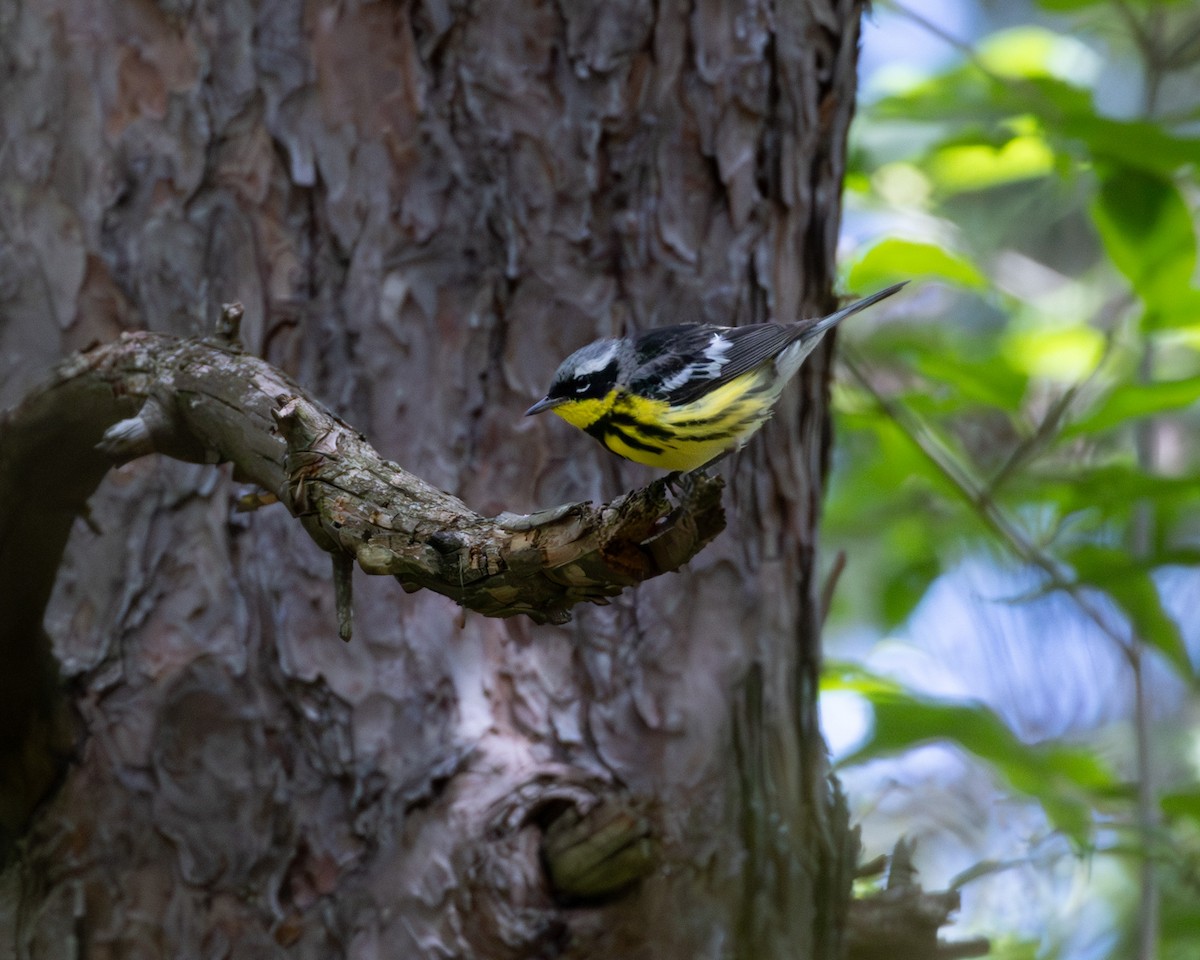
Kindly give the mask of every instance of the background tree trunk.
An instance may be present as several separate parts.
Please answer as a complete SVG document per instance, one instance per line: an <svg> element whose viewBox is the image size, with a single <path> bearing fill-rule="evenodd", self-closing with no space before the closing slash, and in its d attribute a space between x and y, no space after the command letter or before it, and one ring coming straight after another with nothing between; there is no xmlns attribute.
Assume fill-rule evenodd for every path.
<svg viewBox="0 0 1200 960"><path fill-rule="evenodd" d="M60 789L40 810L0 890L0 933L19 956L154 954L227 957L836 957L855 843L829 784L813 703L820 617L813 557L828 433L823 349L760 437L728 464L730 529L682 574L658 579L562 628L465 616L446 598L359 576L354 643L338 643L328 560L281 508L234 515L229 471L149 457L114 472L91 500L93 527L77 521L45 621L71 692L81 737ZM222 301L242 300L246 346L287 370L405 467L487 515L612 496L649 478L556 420L520 418L565 354L595 336L675 322L784 320L828 309L846 129L852 112L859 4L853 0L669 3L229 3L0 1L0 407L16 401L59 355L134 327L191 335L209 330ZM624 823L637 887L608 897L562 879L554 897L544 869L575 819ZM3 653L11 663L37 662L29 647ZM21 571L5 571L3 591L22 591Z"/></svg>

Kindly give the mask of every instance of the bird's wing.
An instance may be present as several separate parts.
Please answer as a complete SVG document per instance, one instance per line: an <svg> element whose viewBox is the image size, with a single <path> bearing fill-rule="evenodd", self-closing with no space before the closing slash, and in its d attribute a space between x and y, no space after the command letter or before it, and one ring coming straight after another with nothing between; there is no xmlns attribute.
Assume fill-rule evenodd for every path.
<svg viewBox="0 0 1200 960"><path fill-rule="evenodd" d="M906 281L893 285L821 318L806 319L787 324L765 323L734 327L700 324L687 324L656 329L641 336L634 344L636 365L629 379L629 385L636 393L654 396L674 404L688 403L775 357L793 342L816 339L844 319L895 293L905 285Z"/></svg>
<svg viewBox="0 0 1200 960"><path fill-rule="evenodd" d="M790 324L763 323L737 327L691 324L660 328L642 335L635 343L637 365L630 379L630 388L637 393L656 396L673 404L690 403L705 393L772 359L791 343L802 337L809 324Z"/></svg>

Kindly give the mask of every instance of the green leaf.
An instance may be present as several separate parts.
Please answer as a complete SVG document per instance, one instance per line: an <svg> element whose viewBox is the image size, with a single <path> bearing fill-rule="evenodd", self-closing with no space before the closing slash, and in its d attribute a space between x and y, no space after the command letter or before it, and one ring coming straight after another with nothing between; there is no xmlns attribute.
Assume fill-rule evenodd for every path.
<svg viewBox="0 0 1200 960"><path fill-rule="evenodd" d="M1036 472L1028 471L1011 479L1006 487L1027 500L1057 503L1067 512L1089 509L1127 513L1137 501L1151 501L1156 505L1169 504L1181 507L1200 496L1200 485L1191 477L1167 477L1149 474L1132 464L1112 463L1102 465L1051 469ZM1167 560L1156 556L1154 562L1161 565Z"/></svg>
<svg viewBox="0 0 1200 960"><path fill-rule="evenodd" d="M849 664L828 664L822 678L822 690L851 690L863 696L874 710L874 725L869 738L838 764L845 766L896 754L932 742L948 742L989 763L1014 789L1038 800L1057 827L1082 844L1092 825L1091 808L1100 798L1109 796L1118 788L1114 775L1095 754L1082 749L1049 744L1031 745L1020 741L996 713L981 703L944 700L915 694L892 681Z"/></svg>
<svg viewBox="0 0 1200 960"><path fill-rule="evenodd" d="M1089 159L1105 159L1115 161L1128 168L1166 177L1171 176L1186 166L1200 161L1200 139L1175 136L1160 125L1151 122L1115 120L1097 115L1089 104L1087 110L1080 110L1076 104L1050 129L1064 137L1077 140L1087 147ZM1045 114L1046 122L1053 125L1053 115Z"/></svg>
<svg viewBox="0 0 1200 960"><path fill-rule="evenodd" d="M848 273L846 282L849 289L868 289L888 281L921 277L930 278L974 289L981 289L987 286L987 278L967 257L931 243L894 238L884 240L871 247L855 261Z"/></svg>
<svg viewBox="0 0 1200 960"><path fill-rule="evenodd" d="M1019 62L1009 65L1018 77L987 75L971 64L959 66L900 93L881 99L868 109L867 117L903 127L912 158L943 146L970 141L1000 146L1013 133L1043 137L1050 150L1077 165L1105 160L1166 178L1193 164L1200 163L1200 138L1178 136L1160 124L1147 121L1114 119L1098 115L1090 91L1033 66L1021 67ZM943 135L931 145L927 129L932 123Z"/></svg>
<svg viewBox="0 0 1200 960"><path fill-rule="evenodd" d="M1044 954L1041 943L1037 940L1021 940L1017 934L1003 933L996 937L989 936L990 946L987 954L988 960L1039 960Z"/></svg>
<svg viewBox="0 0 1200 960"><path fill-rule="evenodd" d="M1037 0L1037 4L1044 9L1057 12L1066 12L1084 9L1090 7L1102 5L1108 6L1111 0ZM1190 0L1128 0L1132 5L1144 7L1160 6L1190 2Z"/></svg>
<svg viewBox="0 0 1200 960"><path fill-rule="evenodd" d="M1200 786L1196 786L1180 791L1162 795L1160 799L1160 806L1164 814L1173 818L1185 818L1195 821L1200 825Z"/></svg>
<svg viewBox="0 0 1200 960"><path fill-rule="evenodd" d="M1087 414L1064 428L1063 437L1068 438L1095 433L1115 427L1130 420L1155 415L1189 406L1200 400L1200 376L1178 380L1149 383L1123 383L1114 388L1102 401Z"/></svg>
<svg viewBox="0 0 1200 960"><path fill-rule="evenodd" d="M982 144L946 146L936 151L928 160L929 170L937 184L945 190L952 192L979 190L1023 180L1044 177L1054 172L1056 164L1054 152L1046 141L1038 136L1027 135L1012 137L1003 145L998 147Z"/></svg>
<svg viewBox="0 0 1200 960"><path fill-rule="evenodd" d="M928 555L910 557L900 565L892 569L882 584L881 609L885 624L890 627L903 623L913 612L928 590L930 585L941 574L941 566L930 542Z"/></svg>
<svg viewBox="0 0 1200 960"><path fill-rule="evenodd" d="M910 614L941 569L936 551L953 540L937 519L947 511L938 508L952 495L948 490L931 497L931 486L942 482L941 476L932 474L927 460L868 397L858 413L837 412L839 438L825 506L824 529L830 543L846 550L849 562L843 585L852 579L862 584L862 590L841 589L835 598L835 612L896 626ZM843 385L834 395L844 400L848 391Z"/></svg>
<svg viewBox="0 0 1200 960"><path fill-rule="evenodd" d="M976 360L967 359L960 353L928 350L915 357L915 363L920 373L929 378L952 387L958 396L983 405L1012 412L1020 410L1029 382L1023 372L1015 370L999 357Z"/></svg>
<svg viewBox="0 0 1200 960"><path fill-rule="evenodd" d="M1193 222L1185 201L1174 184L1163 176L1127 166L1116 166L1103 177L1100 190L1092 210L1093 218L1106 249L1114 264L1129 280L1146 307L1145 325L1150 329L1200 323L1200 293L1192 289L1192 277L1196 267L1197 245Z"/></svg>
<svg viewBox="0 0 1200 960"><path fill-rule="evenodd" d="M1089 83L1102 67L1102 61L1092 50L1071 34L1056 32L1041 26L1025 24L998 31L982 38L977 45L979 62L990 72L1012 80L1052 78L1062 81L1081 79Z"/></svg>
<svg viewBox="0 0 1200 960"><path fill-rule="evenodd" d="M1103 4L1107 5L1110 0L1037 0L1037 4L1044 9L1056 12L1062 12L1073 11Z"/></svg>
<svg viewBox="0 0 1200 960"><path fill-rule="evenodd" d="M1186 679L1193 676L1192 664L1177 624L1163 608L1159 592L1146 566L1133 560L1126 551L1095 545L1083 545L1070 552L1068 558L1079 580L1106 593L1128 618L1141 640L1161 652Z"/></svg>

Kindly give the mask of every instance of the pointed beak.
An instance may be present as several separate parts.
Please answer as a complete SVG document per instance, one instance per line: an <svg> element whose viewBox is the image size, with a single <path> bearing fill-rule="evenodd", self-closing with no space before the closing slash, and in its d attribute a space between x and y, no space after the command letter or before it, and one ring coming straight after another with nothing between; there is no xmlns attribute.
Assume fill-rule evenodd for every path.
<svg viewBox="0 0 1200 960"><path fill-rule="evenodd" d="M527 410L524 415L527 416L538 414L559 405L563 402L563 398L556 398L546 397L536 403Z"/></svg>

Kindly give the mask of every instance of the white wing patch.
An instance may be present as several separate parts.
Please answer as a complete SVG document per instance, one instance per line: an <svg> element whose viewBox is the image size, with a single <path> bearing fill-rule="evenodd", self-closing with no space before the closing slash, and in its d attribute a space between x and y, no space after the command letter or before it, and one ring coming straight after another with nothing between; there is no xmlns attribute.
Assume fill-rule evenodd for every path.
<svg viewBox="0 0 1200 960"><path fill-rule="evenodd" d="M694 380L714 379L720 375L721 369L728 360L727 354L732 344L719 333L714 333L702 352L703 360L696 360L687 364L674 374L664 380L661 386L664 391L669 393Z"/></svg>

